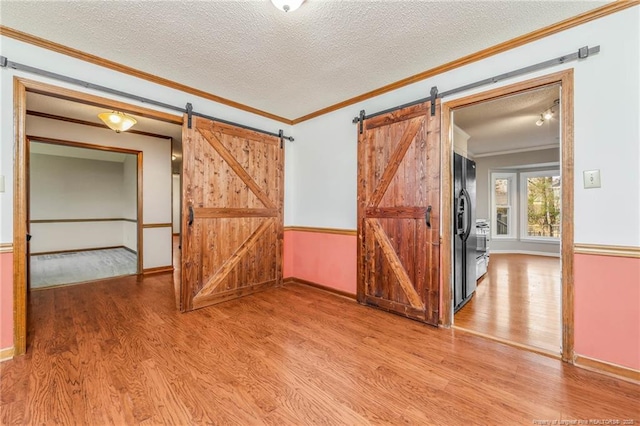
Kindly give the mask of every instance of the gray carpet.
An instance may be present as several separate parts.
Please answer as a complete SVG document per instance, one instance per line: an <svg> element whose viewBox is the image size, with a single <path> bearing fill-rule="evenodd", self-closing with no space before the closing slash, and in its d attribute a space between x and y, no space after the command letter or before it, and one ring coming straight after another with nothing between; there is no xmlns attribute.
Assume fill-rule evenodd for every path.
<svg viewBox="0 0 640 426"><path fill-rule="evenodd" d="M31 255L31 288L37 288L95 280L124 275L136 274L137 265L137 256L122 248L42 255Z"/></svg>

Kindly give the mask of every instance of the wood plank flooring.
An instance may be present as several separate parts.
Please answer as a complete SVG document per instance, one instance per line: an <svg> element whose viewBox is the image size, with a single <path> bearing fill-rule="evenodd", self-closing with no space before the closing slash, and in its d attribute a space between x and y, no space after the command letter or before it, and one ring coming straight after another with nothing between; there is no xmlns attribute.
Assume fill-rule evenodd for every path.
<svg viewBox="0 0 640 426"><path fill-rule="evenodd" d="M516 254L491 254L488 273L478 284L476 293L472 298L454 317L455 326L517 343L542 349L555 354L561 354L562 336L561 272L559 258Z"/></svg>
<svg viewBox="0 0 640 426"><path fill-rule="evenodd" d="M187 424L310 424L531 425L535 420L640 419L640 386L564 364L559 361L454 330L438 329L358 304L354 301L295 283L233 301L184 314L176 312L172 273L147 276L140 280L130 277L84 286L71 286L33 292L30 301L29 347L27 355L0 364L0 424L81 424L86 425Z"/></svg>

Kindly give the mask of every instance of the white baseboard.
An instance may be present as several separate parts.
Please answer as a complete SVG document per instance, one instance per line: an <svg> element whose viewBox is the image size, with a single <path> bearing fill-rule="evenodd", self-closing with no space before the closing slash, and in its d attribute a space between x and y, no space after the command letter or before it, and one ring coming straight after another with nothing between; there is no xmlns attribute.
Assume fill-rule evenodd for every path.
<svg viewBox="0 0 640 426"><path fill-rule="evenodd" d="M494 254L521 254L541 256L556 257L560 258L560 253L539 252L535 251L515 250L493 250L489 249L489 255Z"/></svg>
<svg viewBox="0 0 640 426"><path fill-rule="evenodd" d="M9 360L13 358L14 354L14 347L10 347L8 348L0 349L0 362Z"/></svg>

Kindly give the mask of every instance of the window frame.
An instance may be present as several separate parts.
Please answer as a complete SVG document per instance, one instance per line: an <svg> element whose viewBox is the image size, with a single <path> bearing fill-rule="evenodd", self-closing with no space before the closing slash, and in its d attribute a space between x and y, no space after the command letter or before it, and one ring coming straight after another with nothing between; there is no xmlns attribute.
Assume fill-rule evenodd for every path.
<svg viewBox="0 0 640 426"><path fill-rule="evenodd" d="M558 237L532 236L528 236L528 203L527 188L528 178L533 177L548 177L559 176L562 183L562 176L559 169L548 169L546 170L539 170L528 172L519 172L519 178L520 182L519 187L520 198L519 202L520 210L519 214L520 224L520 241L528 242L547 243L557 244L561 241L562 229L562 220L560 223L560 231ZM560 205L562 209L562 193L560 188Z"/></svg>
<svg viewBox="0 0 640 426"><path fill-rule="evenodd" d="M518 236L517 232L518 228L518 207L517 202L518 172L490 171L490 186L491 208L490 217L491 223L490 225L492 238L499 240L517 240ZM507 226L509 233L505 235L497 235L497 218L496 211L497 207L495 193L495 182L500 179L508 179L507 197L509 204L506 206L509 210Z"/></svg>

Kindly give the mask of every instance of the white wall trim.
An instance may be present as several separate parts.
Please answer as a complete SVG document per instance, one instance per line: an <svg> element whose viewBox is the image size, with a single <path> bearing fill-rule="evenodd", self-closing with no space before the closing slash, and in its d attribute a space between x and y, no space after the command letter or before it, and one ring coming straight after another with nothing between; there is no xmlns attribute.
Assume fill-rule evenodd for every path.
<svg viewBox="0 0 640 426"><path fill-rule="evenodd" d="M515 250L496 250L490 249L489 252L490 255L495 254L521 254L541 256L554 257L560 258L560 253L539 252L537 251Z"/></svg>

